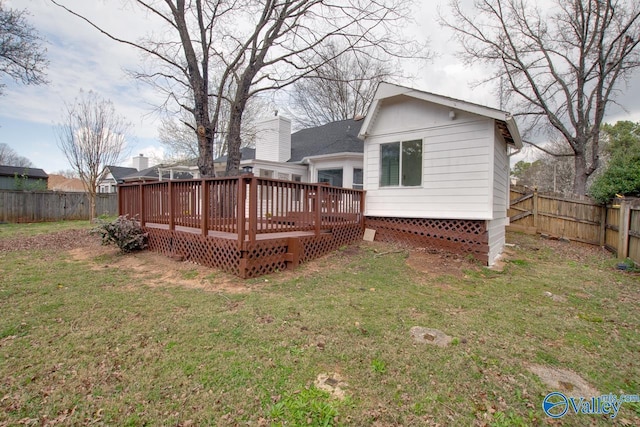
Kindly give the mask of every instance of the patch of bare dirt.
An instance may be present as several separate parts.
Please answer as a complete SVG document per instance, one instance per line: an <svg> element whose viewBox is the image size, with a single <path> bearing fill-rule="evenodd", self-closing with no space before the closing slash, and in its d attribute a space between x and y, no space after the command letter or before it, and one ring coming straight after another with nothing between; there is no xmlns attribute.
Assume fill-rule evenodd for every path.
<svg viewBox="0 0 640 427"><path fill-rule="evenodd" d="M140 286L159 287L176 286L213 292L220 291L235 293L249 292L251 289L246 281L220 271L193 263L178 261L161 254L148 251L144 251L127 254L121 254L112 246L99 246L94 248L81 247L68 251L73 259L79 261L88 261L93 262L92 269L97 270L111 268L115 268L129 272L135 279L130 286L134 288Z"/></svg>
<svg viewBox="0 0 640 427"><path fill-rule="evenodd" d="M58 232L32 236L0 240L0 252L24 250L47 250L66 251L70 256L71 260L89 262L92 269L97 270L115 268L129 272L133 277L131 287L142 286L160 287L167 286L178 286L209 291L221 291L235 293L247 292L251 289L245 281L217 270L205 267L189 262L180 262L159 254L148 251L144 251L130 254L120 254L116 246L101 246L99 236L90 235L88 230L68 230Z"/></svg>
<svg viewBox="0 0 640 427"><path fill-rule="evenodd" d="M100 247L100 240L95 236L90 235L88 230L66 230L58 232L31 236L23 236L18 238L0 239L0 252L7 251L34 250L68 250L80 247L90 247L95 248Z"/></svg>
<svg viewBox="0 0 640 427"><path fill-rule="evenodd" d="M602 247L579 242L562 240L555 238L545 238L539 235L527 235L520 233L507 233L507 241L512 243L519 247L532 251L537 251L545 249L549 249L561 259L566 259L581 262L589 262L594 259L599 260L611 259L613 255L609 251Z"/></svg>
<svg viewBox="0 0 640 427"><path fill-rule="evenodd" d="M542 382L548 386L552 390L558 390L571 397L580 397L599 396L600 393L575 372L565 369L536 365L531 365L527 368L540 378Z"/></svg>
<svg viewBox="0 0 640 427"><path fill-rule="evenodd" d="M432 277L444 276L445 275L456 277L465 277L465 270L475 270L479 267L474 262L463 256L456 254L440 250L426 248L410 249L407 264L415 270L427 274Z"/></svg>

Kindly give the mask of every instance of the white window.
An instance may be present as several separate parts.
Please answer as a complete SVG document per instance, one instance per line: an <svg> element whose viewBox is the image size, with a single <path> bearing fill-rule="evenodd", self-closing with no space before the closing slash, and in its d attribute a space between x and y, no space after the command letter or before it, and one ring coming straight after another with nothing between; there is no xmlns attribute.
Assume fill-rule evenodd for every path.
<svg viewBox="0 0 640 427"><path fill-rule="evenodd" d="M355 189L363 189L363 169L359 168L354 168L353 171L353 183L352 188Z"/></svg>
<svg viewBox="0 0 640 427"><path fill-rule="evenodd" d="M337 169L330 169L318 170L318 183L328 183L333 186L338 187L343 187L343 168Z"/></svg>
<svg viewBox="0 0 640 427"><path fill-rule="evenodd" d="M381 144L380 149L380 156L381 160L380 171L380 187L393 186L420 186L422 182L422 140L407 141Z"/></svg>

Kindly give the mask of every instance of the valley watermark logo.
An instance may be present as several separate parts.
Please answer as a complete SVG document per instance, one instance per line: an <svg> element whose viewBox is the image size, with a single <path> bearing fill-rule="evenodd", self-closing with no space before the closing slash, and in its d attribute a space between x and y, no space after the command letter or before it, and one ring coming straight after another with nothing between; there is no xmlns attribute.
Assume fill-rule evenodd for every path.
<svg viewBox="0 0 640 427"><path fill-rule="evenodd" d="M560 418L569 413L585 415L607 415L612 419L616 417L623 403L628 402L640 402L640 396L623 394L619 396L611 394L588 398L580 397L568 397L564 394L560 392L551 392L543 399L542 406L543 410L547 416L555 419Z"/></svg>

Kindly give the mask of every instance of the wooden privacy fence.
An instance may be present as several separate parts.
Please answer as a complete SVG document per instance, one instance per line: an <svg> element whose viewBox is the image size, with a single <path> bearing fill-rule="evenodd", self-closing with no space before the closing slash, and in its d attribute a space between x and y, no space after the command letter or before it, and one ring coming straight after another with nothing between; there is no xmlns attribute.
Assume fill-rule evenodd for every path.
<svg viewBox="0 0 640 427"><path fill-rule="evenodd" d="M604 206L584 197L567 198L556 195L540 193L526 188L512 187L510 194L510 206L509 211L510 223L508 230L532 233L540 233L604 247L616 253L618 258L629 258L640 264L640 199L621 199L614 205Z"/></svg>
<svg viewBox="0 0 640 427"><path fill-rule="evenodd" d="M83 192L60 192L44 191L40 192L0 190L0 221L7 222L42 222L66 220L89 220L90 208L87 194ZM98 194L96 200L96 215L116 215L118 211L118 200L116 194Z"/></svg>

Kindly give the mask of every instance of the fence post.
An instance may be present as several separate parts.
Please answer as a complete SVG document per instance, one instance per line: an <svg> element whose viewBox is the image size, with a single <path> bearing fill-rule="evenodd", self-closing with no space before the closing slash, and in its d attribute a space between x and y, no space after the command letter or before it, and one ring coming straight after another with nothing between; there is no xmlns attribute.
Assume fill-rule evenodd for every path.
<svg viewBox="0 0 640 427"><path fill-rule="evenodd" d="M533 198L533 214L534 220L533 218L534 223L534 227L536 230L536 232L539 232L538 227L538 192L537 188L534 189Z"/></svg>
<svg viewBox="0 0 640 427"><path fill-rule="evenodd" d="M601 213L600 217L601 221L599 232L599 244L601 247L606 245L606 234L607 216L608 210L606 205L605 205L601 207Z"/></svg>
<svg viewBox="0 0 640 427"><path fill-rule="evenodd" d="M174 213L175 209L175 205L173 195L173 190L172 181L168 179L167 183L168 191L169 216L169 230L174 231L175 229L175 217Z"/></svg>
<svg viewBox="0 0 640 427"><path fill-rule="evenodd" d="M208 185L206 180L202 178L201 185L201 189L202 193L201 200L201 208L200 212L201 216L201 223L202 235L207 238L208 234L209 212L209 203L210 197Z"/></svg>
<svg viewBox="0 0 640 427"><path fill-rule="evenodd" d="M622 200L620 208L619 226L618 235L618 244L617 257L622 259L628 257L629 230L630 222L630 204L626 200Z"/></svg>

